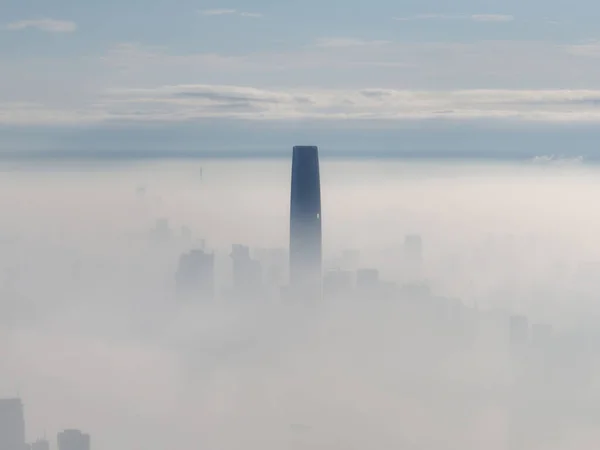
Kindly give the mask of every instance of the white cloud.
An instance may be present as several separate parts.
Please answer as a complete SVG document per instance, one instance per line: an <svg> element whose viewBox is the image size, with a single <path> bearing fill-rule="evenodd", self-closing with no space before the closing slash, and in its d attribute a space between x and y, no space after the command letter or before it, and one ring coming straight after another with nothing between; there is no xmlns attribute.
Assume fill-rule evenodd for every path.
<svg viewBox="0 0 600 450"><path fill-rule="evenodd" d="M574 86L581 88L600 88L600 81L593 75L598 69L598 62L591 58L575 58L561 45L546 42L516 41L480 41L471 43L435 42L417 43L391 42L343 37L323 37L296 50L260 52L245 54L175 53L168 49L136 44L121 45L104 56L101 71L109 71L112 81L104 86L144 86L188 83L198 81L209 84L248 84L256 86L289 86L302 85L355 88L367 85L394 88L450 90L476 88L538 89ZM347 70L345 77L337 75L338 70Z"/></svg>
<svg viewBox="0 0 600 450"><path fill-rule="evenodd" d="M67 62L59 58L37 61L7 61L0 72L0 123L70 123L130 120L182 121L213 117L271 120L287 120L297 118L397 121L436 118L452 119L501 118L517 121L541 121L600 122L600 83L594 75L598 69L599 59L573 56L573 52L593 54L594 42L573 48L545 43L494 41L471 43L386 43L353 38L329 37L295 51L283 52L259 52L246 55L226 55L203 53L174 53L167 48L133 43L120 44L103 56ZM554 86L578 86L580 91L559 90ZM147 90L111 90L123 86Z"/></svg>
<svg viewBox="0 0 600 450"><path fill-rule="evenodd" d="M496 14L478 14L470 16L472 20L480 22L509 22L514 20L514 17L510 15Z"/></svg>
<svg viewBox="0 0 600 450"><path fill-rule="evenodd" d="M255 18L262 18L264 14L252 12L242 12L241 11L240 16L244 17Z"/></svg>
<svg viewBox="0 0 600 450"><path fill-rule="evenodd" d="M530 160L533 164L544 165L557 165L561 166L570 165L581 165L584 161L584 156L571 157L567 157L552 155L542 155L540 156L536 156Z"/></svg>
<svg viewBox="0 0 600 450"><path fill-rule="evenodd" d="M451 20L464 19L465 15L459 15L437 14L418 14L413 16L409 16L393 17L394 20L401 21L406 21L427 20Z"/></svg>
<svg viewBox="0 0 600 450"><path fill-rule="evenodd" d="M348 47L376 46L384 45L392 43L391 41L383 40L367 40L355 38L337 37L338 38L332 37L334 38L323 38L317 39L316 46L321 47L333 48Z"/></svg>
<svg viewBox="0 0 600 450"><path fill-rule="evenodd" d="M450 20L468 20L478 22L505 22L514 21L513 15L497 14L422 14L412 16L396 17L392 19L399 21L408 21L431 20L449 21Z"/></svg>
<svg viewBox="0 0 600 450"><path fill-rule="evenodd" d="M207 10L203 10L199 11L201 15L210 16L233 15L250 18L261 18L264 16L260 13L254 12L240 11L233 9L209 9Z"/></svg>
<svg viewBox="0 0 600 450"><path fill-rule="evenodd" d="M432 119L455 120L503 120L552 123L563 122L600 123L600 90L463 90L441 91L380 89L264 89L246 86L193 84L195 85L174 85L143 89L137 88L108 90L101 101L76 111L47 108L38 104L0 104L0 123L10 124L45 123L78 123L101 122L105 120L177 122L213 118L278 121L299 119L330 120L412 121Z"/></svg>
<svg viewBox="0 0 600 450"><path fill-rule="evenodd" d="M238 12L234 9L210 9L206 10L202 10L199 12L203 15L211 16L216 15L224 15L235 14Z"/></svg>
<svg viewBox="0 0 600 450"><path fill-rule="evenodd" d="M585 43L570 45L565 46L565 50L569 53L573 55L587 57L596 58L600 57L600 42L596 41L591 41Z"/></svg>
<svg viewBox="0 0 600 450"><path fill-rule="evenodd" d="M44 19L24 20L10 23L5 26L5 29L15 31L31 28L37 29L41 31L57 33L67 33L76 31L77 27L76 23L71 21L50 19L49 17Z"/></svg>

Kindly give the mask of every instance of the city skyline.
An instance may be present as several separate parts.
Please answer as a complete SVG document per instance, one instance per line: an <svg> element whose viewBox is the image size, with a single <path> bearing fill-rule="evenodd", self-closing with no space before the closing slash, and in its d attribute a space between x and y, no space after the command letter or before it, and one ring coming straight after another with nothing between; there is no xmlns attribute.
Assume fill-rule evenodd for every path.
<svg viewBox="0 0 600 450"><path fill-rule="evenodd" d="M576 166L528 166L523 174L504 173L515 168L425 167L388 163L324 162L320 174L322 201L323 303L287 302L277 289L289 285L287 245L292 221L292 154L285 165L266 161L174 166L151 166L123 179L123 171L99 172L32 172L44 190L36 195L56 195L64 202L52 204L76 212L61 226L49 226L45 240L27 242L56 246L51 259L24 258L30 269L7 273L5 298L18 299L13 311L3 299L2 348L12 384L24 392L30 442L47 429L50 437L70 423L90 432L95 450L125 449L140 444L158 450L201 440L235 449L253 442L268 448L281 448L285 440L305 438L325 447L333 439L397 445L411 439L432 450L441 447L435 437L468 448L476 442L499 446L510 437L516 450L524 442L544 442L554 435L572 444L594 418L595 392L589 382L595 362L593 328L569 320L577 315L573 288L593 293L598 265L573 265L594 257L589 239L573 232L581 216L592 212L572 203L573 214L562 215L548 235L527 235L532 220L555 211L551 202L541 203L538 192L558 184L566 192L595 197L595 172ZM514 197L499 197L513 210L484 209L506 185L532 190L520 200L523 209L536 205L536 215L516 214ZM89 230L90 255L69 253L68 248L86 249L78 233ZM39 206L12 210L4 225L24 213L43 213ZM549 292L534 293L547 285L569 306L552 303ZM23 233L37 228L37 220L21 221ZM20 239L2 243L9 249L23 249ZM30 175L18 172L6 175L19 181ZM87 229L89 217L105 218ZM582 313L593 320L593 304ZM502 416L487 419L490 407ZM496 223L499 231L490 233L487 225ZM72 231L52 236L54 228ZM577 402L582 394L590 399L584 405ZM64 279L61 291L51 283ZM558 237L571 238L560 248ZM410 412L426 405L418 416ZM470 216L460 216L467 205Z"/></svg>
<svg viewBox="0 0 600 450"><path fill-rule="evenodd" d="M1 0L0 13L0 450L391 450L594 450L600 441L600 159L600 38L597 21L600 5L590 0L559 1L387 0L276 1L272 0Z"/></svg>

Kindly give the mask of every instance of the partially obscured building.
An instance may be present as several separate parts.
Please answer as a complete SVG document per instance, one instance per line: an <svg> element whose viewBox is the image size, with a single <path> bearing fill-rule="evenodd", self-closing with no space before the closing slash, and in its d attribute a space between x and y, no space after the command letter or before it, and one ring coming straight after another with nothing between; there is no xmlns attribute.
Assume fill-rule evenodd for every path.
<svg viewBox="0 0 600 450"><path fill-rule="evenodd" d="M403 248L404 252L404 278L408 280L416 280L422 278L423 252L423 243L420 235L412 234L405 237Z"/></svg>
<svg viewBox="0 0 600 450"><path fill-rule="evenodd" d="M509 336L511 348L517 349L525 347L529 342L530 331L529 328L529 322L527 317L519 315L512 315L509 319L509 330L510 332Z"/></svg>
<svg viewBox="0 0 600 450"><path fill-rule="evenodd" d="M320 179L318 150L317 146L294 146L293 151L291 182L290 217L290 287L295 296L315 298L320 298L322 289L322 229Z"/></svg>
<svg viewBox="0 0 600 450"><path fill-rule="evenodd" d="M356 287L358 291L372 291L378 288L379 284L379 271L376 269L359 269L356 274Z"/></svg>
<svg viewBox="0 0 600 450"><path fill-rule="evenodd" d="M58 450L90 450L90 435L77 430L69 429L71 430L66 430L58 434Z"/></svg>
<svg viewBox="0 0 600 450"><path fill-rule="evenodd" d="M215 270L214 254L196 249L184 254L180 258L178 268L176 274L176 283L177 297L182 300L190 301L203 300L209 300L214 298Z"/></svg>
<svg viewBox="0 0 600 450"><path fill-rule="evenodd" d="M0 399L0 450L23 450L27 448L25 438L25 423L24 418L23 405L20 399L15 398L13 399Z"/></svg>
<svg viewBox="0 0 600 450"><path fill-rule="evenodd" d="M518 379L524 377L528 377L530 373L529 369L531 361L529 359L531 353L530 348L530 327L527 317L519 315L511 315L509 321L509 333L510 355L513 362L513 375Z"/></svg>
<svg viewBox="0 0 600 450"><path fill-rule="evenodd" d="M354 277L353 272L346 270L330 270L325 273L323 283L323 294L325 298L336 298L347 297L351 295L353 291Z"/></svg>
<svg viewBox="0 0 600 450"><path fill-rule="evenodd" d="M414 235L406 235L404 243L404 253L406 258L412 262L420 264L423 258L423 245L421 236L413 234Z"/></svg>
<svg viewBox="0 0 600 450"><path fill-rule="evenodd" d="M172 235L172 231L170 227L169 220L166 218L159 218L155 223L155 225L151 232L151 239L158 243L162 243L167 242L171 239Z"/></svg>
<svg viewBox="0 0 600 450"><path fill-rule="evenodd" d="M262 270L260 262L251 258L249 247L237 244L234 244L230 255L233 263L233 290L235 297L255 297L260 295L262 287Z"/></svg>
<svg viewBox="0 0 600 450"><path fill-rule="evenodd" d="M254 258L259 261L263 270L263 280L266 285L270 287L282 286L286 281L289 260L287 250L283 248L260 248L253 251Z"/></svg>
<svg viewBox="0 0 600 450"><path fill-rule="evenodd" d="M30 450L50 450L50 446L49 442L45 439L40 439L30 445Z"/></svg>

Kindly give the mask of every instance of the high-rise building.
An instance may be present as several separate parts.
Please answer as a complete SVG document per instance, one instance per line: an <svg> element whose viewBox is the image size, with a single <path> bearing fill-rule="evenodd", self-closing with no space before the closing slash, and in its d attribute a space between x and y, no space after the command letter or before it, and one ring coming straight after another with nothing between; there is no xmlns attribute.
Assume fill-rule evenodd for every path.
<svg viewBox="0 0 600 450"><path fill-rule="evenodd" d="M169 220L166 218L163 218L156 220L155 225L151 232L151 238L156 242L161 243L168 242L172 235L172 231L169 224Z"/></svg>
<svg viewBox="0 0 600 450"><path fill-rule="evenodd" d="M283 248L260 248L253 251L254 256L260 263L264 271L264 282L270 287L284 285L287 272L289 259L287 249Z"/></svg>
<svg viewBox="0 0 600 450"><path fill-rule="evenodd" d="M365 291L372 291L377 289L379 285L379 271L376 269L358 269L356 276L356 286L358 290Z"/></svg>
<svg viewBox="0 0 600 450"><path fill-rule="evenodd" d="M90 435L77 430L69 429L71 430L66 430L58 434L58 450L90 450Z"/></svg>
<svg viewBox="0 0 600 450"><path fill-rule="evenodd" d="M422 239L420 235L413 234L405 236L404 246L404 250L406 258L416 263L421 263L422 259L422 255L423 249Z"/></svg>
<svg viewBox="0 0 600 450"><path fill-rule="evenodd" d="M530 336L530 332L529 323L527 317L519 315L513 315L509 317L510 344L513 349L520 349L528 345Z"/></svg>
<svg viewBox="0 0 600 450"><path fill-rule="evenodd" d="M25 425L23 409L23 405L20 399L15 398L13 399L0 399L0 450L23 450L26 448L25 435Z"/></svg>
<svg viewBox="0 0 600 450"><path fill-rule="evenodd" d="M511 315L509 319L509 348L510 354L513 364L513 374L515 378L519 380L524 377L527 378L530 373L529 369L530 343L530 327L528 318L520 315Z"/></svg>
<svg viewBox="0 0 600 450"><path fill-rule="evenodd" d="M206 252L202 250L196 249L184 254L180 257L179 264L176 275L176 283L177 295L179 299L188 300L211 300L214 296L214 254Z"/></svg>
<svg viewBox="0 0 600 450"><path fill-rule="evenodd" d="M260 294L262 286L262 270L260 262L251 258L249 247L242 245L234 244L230 255L233 261L233 286L235 297L255 297Z"/></svg>
<svg viewBox="0 0 600 450"><path fill-rule="evenodd" d="M323 281L323 294L325 298L335 298L348 297L352 294L354 279L353 272L346 270L341 270L330 270L325 273Z"/></svg>
<svg viewBox="0 0 600 450"><path fill-rule="evenodd" d="M294 146L293 151L291 182L290 221L290 286L294 295L299 295L320 298L322 287L322 241L320 177L318 151L317 146Z"/></svg>
<svg viewBox="0 0 600 450"><path fill-rule="evenodd" d="M31 444L30 449L33 450L50 450L50 446L49 442L45 439L38 439L37 441Z"/></svg>
<svg viewBox="0 0 600 450"><path fill-rule="evenodd" d="M422 239L420 235L413 234L405 236L403 248L404 252L404 277L408 280L417 280L422 277L423 247Z"/></svg>

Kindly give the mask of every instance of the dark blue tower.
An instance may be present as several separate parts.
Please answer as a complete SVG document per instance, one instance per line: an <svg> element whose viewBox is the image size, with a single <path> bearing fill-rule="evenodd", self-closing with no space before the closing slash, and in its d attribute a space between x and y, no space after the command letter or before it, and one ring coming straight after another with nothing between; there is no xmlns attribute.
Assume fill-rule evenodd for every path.
<svg viewBox="0 0 600 450"><path fill-rule="evenodd" d="M322 265L322 247L321 206L320 179L318 151L317 146L294 146L293 151L291 186L290 223L290 287L295 294L307 295L313 297L320 297L321 293Z"/></svg>

